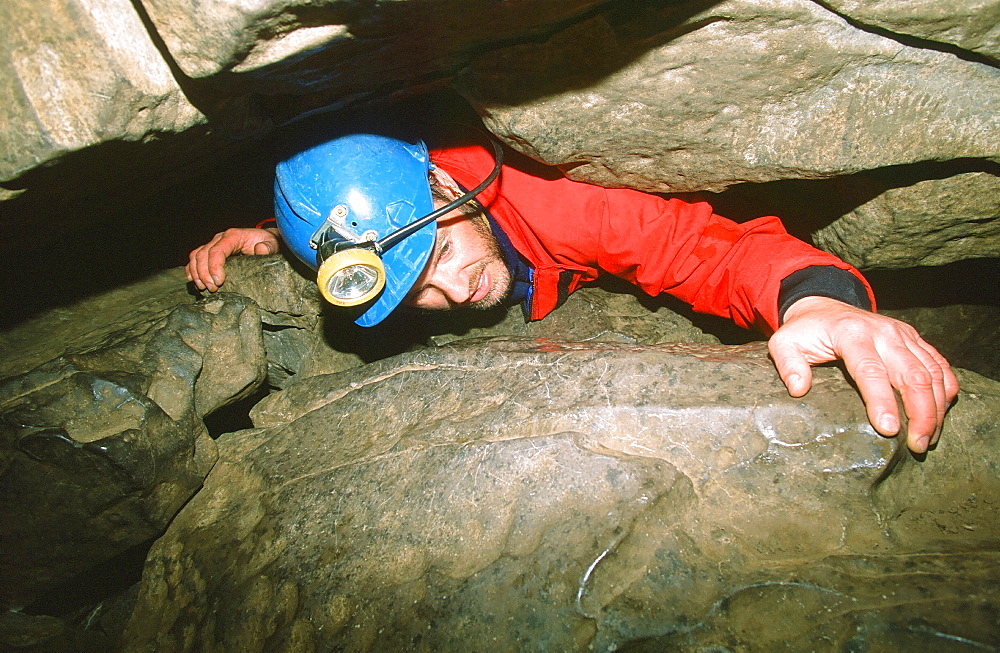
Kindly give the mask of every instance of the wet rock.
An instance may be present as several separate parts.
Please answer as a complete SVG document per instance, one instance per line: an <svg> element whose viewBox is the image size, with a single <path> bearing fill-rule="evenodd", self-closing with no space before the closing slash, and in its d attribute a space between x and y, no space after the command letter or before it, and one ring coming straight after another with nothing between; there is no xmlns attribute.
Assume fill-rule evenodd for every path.
<svg viewBox="0 0 1000 653"><path fill-rule="evenodd" d="M4 506L4 518L0 522L0 546L4 553L0 566L0 603L7 608L21 608L66 580L160 534L182 505L197 491L216 458L216 448L201 420L208 414L253 392L264 381L265 361L259 312L251 301L238 295L221 295L197 303L172 291L133 305L130 312L120 300L124 292L56 312L7 335L6 344L25 343L31 330L45 344L61 346L60 354L34 366L47 353L42 343L5 367L8 371L30 367L0 380L0 501ZM92 310L105 307L104 322L92 319ZM166 288L184 289L172 274ZM51 334L37 331L48 325L63 326ZM116 321L114 307L124 312Z"/></svg>
<svg viewBox="0 0 1000 653"><path fill-rule="evenodd" d="M617 343L572 343L530 339L452 342L335 374L308 377L265 399L254 411L255 428L220 438L220 462L151 552L123 643L131 651L294 649L298 650L503 649L589 650L707 648L934 648L943 636L985 647L997 646L998 545L996 452L1000 385L969 373L938 448L921 461L871 430L856 392L834 368L817 369L815 388L802 400L788 397L760 343L737 348L703 344L645 346Z"/></svg>

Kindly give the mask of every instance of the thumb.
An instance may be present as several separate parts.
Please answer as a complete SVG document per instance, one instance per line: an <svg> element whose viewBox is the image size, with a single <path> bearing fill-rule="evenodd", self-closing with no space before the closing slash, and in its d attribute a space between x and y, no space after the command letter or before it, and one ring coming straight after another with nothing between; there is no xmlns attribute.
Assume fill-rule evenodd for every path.
<svg viewBox="0 0 1000 653"><path fill-rule="evenodd" d="M810 390L812 378L812 370L805 357L794 345L784 344L777 342L772 338L768 345L771 356L780 377L788 390L789 394L794 397L801 397Z"/></svg>

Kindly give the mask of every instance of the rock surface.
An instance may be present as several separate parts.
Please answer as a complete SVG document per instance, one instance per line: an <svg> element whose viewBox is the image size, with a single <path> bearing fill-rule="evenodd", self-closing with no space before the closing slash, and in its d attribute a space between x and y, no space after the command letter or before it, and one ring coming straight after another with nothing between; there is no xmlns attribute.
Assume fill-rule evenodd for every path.
<svg viewBox="0 0 1000 653"><path fill-rule="evenodd" d="M973 0L950 2L946 6L933 0L835 0L828 0L827 5L842 15L866 25L877 26L895 33L914 36L986 55L995 61L1000 60L1000 5L994 2Z"/></svg>
<svg viewBox="0 0 1000 653"><path fill-rule="evenodd" d="M142 291L159 286L166 294L150 298L138 293L125 301L121 292L85 303L74 311L60 311L6 336L6 344L25 345L33 330L36 342L16 351L21 357L6 358L0 388L0 502L5 508L0 525L0 604L5 608L22 608L68 579L162 533L177 511L198 489L216 458L216 446L207 433L202 417L254 391L264 379L265 361L258 308L248 299L233 295L193 303L183 292L183 275L176 272L141 286ZM50 358L44 345L61 348Z"/></svg>
<svg viewBox="0 0 1000 653"><path fill-rule="evenodd" d="M663 517L669 525L695 517L777 555L793 545L721 513L721 491L750 507L749 496L788 526L790 538L827 537L826 515L893 515L883 552L935 550L928 573L973 597L957 601L963 610L989 580L967 566L992 564L981 553L996 533L978 526L978 514L997 494L983 479L995 478L995 455L961 435L971 422L986 447L997 435L996 388L968 373L961 378L968 394L949 419L954 435L923 463L903 459L884 482L879 478L897 443L873 437L855 396L832 369L819 371L822 382L804 403L788 399L762 349L727 349L668 306L613 286L576 292L550 319L525 325L517 311L421 321L402 313L379 329L363 331L323 310L314 284L280 256L235 258L230 262L226 292L199 298L188 295L180 269L55 312L0 336L0 482L3 597L6 607L32 606L0 618L0 646L39 646L46 650L108 650L132 612L133 593L87 606L79 617L39 610L57 586L80 588L88 582L79 575L160 534L192 493L192 516L214 501L245 508L214 483L260 501L269 524L281 518L295 523L275 529L320 538L333 509L321 497L335 497L361 526L335 532L381 565L404 556L392 573L409 579L391 592L420 599L418 616L387 611L404 631L426 618L451 624L462 616L454 601L481 601L487 581L513 597L517 587L475 573L520 574L541 594L571 601L544 607L597 647L629 640L634 646L675 647L681 632L650 631L646 645L637 639L651 620L689 618L741 582L766 584L735 593L754 610L776 610L769 592L798 592L810 583L850 594L806 562L782 562L796 578L762 572L775 558L734 556L698 603L655 610L633 593L594 585L618 557L619 545L649 536L675 542L677 531L619 534L651 519L643 502L679 489L683 514ZM322 644L326 636L301 622L317 617L296 571L268 546L296 547L265 529L261 549L251 533L233 564L265 565L263 575L252 581L253 629L225 625L226 647L242 646L263 631ZM958 306L895 313L916 325L955 362L997 375L991 307ZM235 618L226 584L187 576L192 567L167 581L179 603L163 609L197 645L180 644L147 614L158 599L145 596L132 626L159 640L155 647L208 648L208 636L186 610L218 599L223 620ZM867 642L914 632L921 638L959 619L942 607L927 623L893 621L878 596L864 594L865 609L838 613L834 626L859 623ZM903 563L855 544L850 561L831 553L821 565L851 577L863 563L869 590ZM232 431L263 385L283 389L252 409L258 428L219 439L224 465L204 498L198 490L216 457L216 442L206 437L206 416L215 434ZM407 542L370 540L401 527L372 508L355 484L379 484L410 503L394 507ZM267 451L327 470L328 456L352 462L327 474L311 472L277 492ZM510 505L468 505L461 473L493 483L524 467L523 492L506 482L492 489ZM717 602L683 641L707 642L750 613L723 611ZM710 576L703 552L667 549L665 555L692 584ZM537 550L490 530L493 511L539 541ZM554 589L542 585L557 549L570 579ZM459 551L440 537L475 535L489 547ZM345 620L358 605L338 598L322 619ZM263 527L250 515L236 527L219 517L226 537ZM421 511L430 511L437 539L420 540ZM973 462L960 473L940 462L959 451ZM844 531L882 542L862 519ZM353 435L335 443L322 429L331 422ZM452 558L473 575L440 577ZM465 635L485 624L478 614L454 628ZM819 630L800 623L803 632L781 631L780 637L813 638ZM521 597L490 618L518 617ZM283 492L314 492L315 496L297 507ZM366 631L356 643L399 644ZM582 571L612 544L616 544L581 584ZM638 585L659 587L655 564ZM854 472L815 471L837 460ZM219 561L197 551L198 564L210 568ZM522 340L469 342L488 335ZM315 477L331 484L320 491L306 480ZM434 417L433 408L443 402L450 412ZM595 506L567 516L567 506L589 506ZM537 461L523 451L549 451ZM343 573L374 574L355 565ZM714 500L691 504L690 493ZM252 485L232 479L233 468ZM174 565L169 555L154 564ZM577 532L597 533L585 542Z"/></svg>
<svg viewBox="0 0 1000 653"><path fill-rule="evenodd" d="M788 398L760 344L737 348L703 344L647 346L531 340L468 341L410 353L337 374L309 377L264 400L254 411L255 427L220 439L220 460L197 495L152 549L123 643L126 651L291 649L298 650L500 649L593 650L725 647L932 649L943 639L984 647L1000 646L996 626L1000 529L995 519L1000 493L996 464L998 383L963 373L966 390L949 417L942 443L921 462L872 432L856 394L835 369L819 369L816 388L803 400Z"/></svg>
<svg viewBox="0 0 1000 653"><path fill-rule="evenodd" d="M0 498L5 508L0 533L4 554L0 566L0 599L6 608L22 608L67 580L161 533L183 503L196 491L215 460L217 447L206 431L204 418L257 392L264 384L277 389L298 378L356 368L370 361L433 342L446 343L460 337L460 321L446 320L423 329L413 327L411 315L368 333L325 313L315 285L280 256L236 258L229 262L226 292L192 298L179 269L48 314L0 335ZM530 334L637 342L669 340L714 341L685 319L664 309L652 313L629 295L596 290L583 291L566 304L560 318L525 326L519 312L489 315L480 327L462 326L465 335Z"/></svg>
<svg viewBox="0 0 1000 653"><path fill-rule="evenodd" d="M861 268L898 268L941 265L968 258L997 257L1000 238L1000 177L987 173L964 173L942 179L928 179L905 187L888 189L813 234L814 244Z"/></svg>
<svg viewBox="0 0 1000 653"><path fill-rule="evenodd" d="M823 178L921 161L976 157L997 161L1000 154L997 69L939 52L907 46L884 36L862 32L810 0L773 0L766 3L731 0L695 10L687 4L660 9L660 31L648 15L599 17L572 27L542 44L517 45L483 56L464 79L464 88L493 130L535 158L563 168L573 178L606 185L631 187L658 192L720 190L737 183L793 178Z"/></svg>

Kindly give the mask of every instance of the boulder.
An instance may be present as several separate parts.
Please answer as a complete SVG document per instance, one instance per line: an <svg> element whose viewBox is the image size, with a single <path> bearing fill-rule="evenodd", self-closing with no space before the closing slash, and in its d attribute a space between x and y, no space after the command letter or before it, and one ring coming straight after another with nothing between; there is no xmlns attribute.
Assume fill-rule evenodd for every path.
<svg viewBox="0 0 1000 653"><path fill-rule="evenodd" d="M0 71L9 100L0 111L10 126L0 136L0 201L19 198L12 211L29 229L35 220L52 221L52 205L78 215L81 198L100 209L110 204L106 195L132 202L219 164L223 158L246 150L256 139L308 112L345 107L436 86L471 59L473 51L494 40L531 37L600 3L596 0L578 0L557 5L539 0L510 6L482 0L359 4L340 0L317 7L312 2L165 0L15 0L0 7ZM129 169L133 183L125 185L108 169ZM35 238L51 236L48 230L38 229Z"/></svg>
<svg viewBox="0 0 1000 653"><path fill-rule="evenodd" d="M761 344L730 347L706 344L657 345L493 339L465 341L403 354L341 373L303 378L261 402L253 411L255 428L220 437L220 462L150 553L122 645L128 651L256 650L538 649L557 650L792 648L933 649L943 638L986 648L1000 645L996 630L1000 484L995 468L1000 385L970 373L961 373L965 390L949 416L940 445L921 461L871 430L858 395L835 368L818 369L815 388L802 400L787 396Z"/></svg>
<svg viewBox="0 0 1000 653"><path fill-rule="evenodd" d="M325 309L310 273L276 255L231 259L224 293L190 295L180 268L48 313L0 335L0 498L10 507L1 523L3 607L23 608L63 583L160 534L183 503L197 491L216 458L216 446L206 430L205 418L211 417L217 433L229 429L261 395L302 378L347 370L404 351L478 335L553 335L634 343L668 340L717 341L665 307L651 313L632 295L591 288L572 297L558 319L525 325L519 310L481 315L478 326L451 315L415 328L413 314L401 314L379 329L365 330ZM238 410L221 418L216 413L229 405Z"/></svg>
<svg viewBox="0 0 1000 653"><path fill-rule="evenodd" d="M849 0L828 0L827 6L849 19L870 27L876 27L901 35L907 35L981 54L995 61L1000 60L1000 5L993 1L965 0L950 2L946 6L932 0L879 0L871 1Z"/></svg>
<svg viewBox="0 0 1000 653"><path fill-rule="evenodd" d="M705 4L685 3L603 14L573 25L542 43L517 44L485 54L460 78L459 87L481 114L490 129L532 157L561 168L572 178L608 186L630 187L655 192L719 191L735 184L776 180L829 178L890 166L973 157L996 162L1000 156L1000 132L998 128L1000 76L994 67L934 50L906 45L882 33L867 32L818 3L807 0L729 1Z"/></svg>
<svg viewBox="0 0 1000 653"><path fill-rule="evenodd" d="M71 578L161 534L175 514L198 489L217 458L216 446L202 419L222 407L256 391L264 379L265 360L259 311L247 297L224 294L195 303L183 291L183 276L176 271L141 287L166 287L166 294L128 305L121 292L49 314L6 335L6 343L26 345L15 360L6 360L0 387L0 500L5 514L0 523L0 602L4 608L20 609ZM48 357L45 345L59 347L58 355Z"/></svg>
<svg viewBox="0 0 1000 653"><path fill-rule="evenodd" d="M985 172L968 172L940 179L929 179L898 188L889 188L812 234L813 243L860 268L903 268L941 265L965 259L995 257L1000 239L1000 176Z"/></svg>
<svg viewBox="0 0 1000 653"><path fill-rule="evenodd" d="M923 0L809 2L794 0L659 3L545 2L326 2L321 9L308 2L168 0L45 0L41 3L16 0L0 8L4 78L10 99L2 111L10 128L0 136L0 199L5 204L6 252L34 259L56 240L102 223L108 207L128 204L215 168L227 157L246 156L266 138L269 153L289 130L276 128L321 113L326 124L346 121L348 111L398 122L386 105L452 85L470 98L490 128L508 143L585 181L661 192L718 191L739 184L802 179L841 179L850 191L856 173L956 160L971 162L978 196L994 197L999 147L996 3L965 1L942 8ZM861 230L842 224L819 241L858 240L844 250L877 265L921 265L995 253L994 210L983 202L955 214L933 200L921 214L947 226L944 233L972 231L977 246L954 240L915 260L867 252L865 227L874 207L851 206L828 219L862 222ZM910 238L909 218L897 232L874 216L885 244ZM425 111L403 111L406 121L436 120L449 113L432 106ZM130 230L162 229L155 212L144 211ZM942 178L941 170L926 170L921 181ZM917 236L940 240L934 225ZM934 187L932 200L949 189Z"/></svg>

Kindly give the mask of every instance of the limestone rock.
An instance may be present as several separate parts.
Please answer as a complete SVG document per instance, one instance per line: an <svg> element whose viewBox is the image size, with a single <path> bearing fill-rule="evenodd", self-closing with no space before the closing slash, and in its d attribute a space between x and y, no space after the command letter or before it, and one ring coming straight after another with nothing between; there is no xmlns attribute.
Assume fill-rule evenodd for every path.
<svg viewBox="0 0 1000 653"><path fill-rule="evenodd" d="M20 194L30 187L38 197L34 201L52 206L59 198L130 192L140 178L149 186L168 166L162 159L192 146L194 140L210 141L200 129L207 120L182 89L129 0L11 0L0 5L0 83L5 101L2 110L4 129L0 130L0 201ZM91 150L91 164L63 166L57 178L49 175L46 166L84 150ZM155 171L148 154L154 147L141 142L160 140L161 164ZM120 173L109 175L107 171L132 167L133 186L122 189ZM52 211L44 217L53 231L52 221L65 217ZM172 138L189 130L187 138Z"/></svg>
<svg viewBox="0 0 1000 653"><path fill-rule="evenodd" d="M686 318L666 307L664 299L646 296L636 289L616 280L609 280L595 287L585 287L570 295L564 304L543 320L526 322L520 306L510 309L499 323L459 328L457 323L464 318L469 325L468 314L454 318L434 319L435 323L451 327L444 333L436 333L429 338L430 343L440 346L459 339L489 337L533 337L588 342L592 341L649 344L668 342L688 342L719 343L718 338L703 331Z"/></svg>
<svg viewBox="0 0 1000 653"><path fill-rule="evenodd" d="M956 46L962 49L983 54L1000 61L1000 5L994 0L964 0L945 4L930 0L830 0L826 3L837 12L868 25L874 25L898 34L910 35Z"/></svg>
<svg viewBox="0 0 1000 653"><path fill-rule="evenodd" d="M216 447L201 418L254 391L263 382L265 366L259 311L248 299L235 295L220 295L198 303L159 301L168 305L154 314L139 309L63 342L61 354L22 373L0 380L0 500L5 510L0 525L0 547L5 552L0 567L0 600L5 608L20 608L73 576L160 534L183 504L197 491L216 458ZM115 305L97 298L84 306ZM43 319L26 329L52 323ZM74 318L69 310L55 317Z"/></svg>
<svg viewBox="0 0 1000 653"><path fill-rule="evenodd" d="M703 5L688 3L644 7L642 12L612 12L572 26L543 43L517 45L485 54L463 77L460 86L493 131L532 157L560 167L572 178L608 186L626 186L655 192L718 191L737 183L796 178L823 178L922 161L975 158L997 161L1000 156L1000 74L995 67L963 60L936 50L908 46L880 34L866 32L810 0L728 1Z"/></svg>
<svg viewBox="0 0 1000 653"><path fill-rule="evenodd" d="M251 298L261 309L271 388L284 388L292 379L343 371L402 352L431 345L440 346L460 339L490 337L539 337L568 340L654 344L664 342L719 342L718 338L708 334L668 306L676 303L646 296L624 282L612 279L574 293L558 311L541 321L525 322L520 306L508 310L420 313L399 310L373 329L357 327L346 314L329 308L322 300L315 284L314 273L280 255L232 258L227 264L227 280L223 290Z"/></svg>
<svg viewBox="0 0 1000 653"><path fill-rule="evenodd" d="M818 369L814 390L801 401L788 397L760 344L737 348L703 344L644 346L617 343L569 343L537 339L452 342L336 374L302 379L259 404L256 428L222 437L219 463L149 555L135 608L122 641L128 651L254 650L263 647L302 650L522 650L675 650L681 648L934 648L942 634L985 647L995 647L1000 528L994 519L1000 492L995 471L999 386L969 373L938 448L920 462L871 430L857 394L835 368Z"/></svg>
<svg viewBox="0 0 1000 653"><path fill-rule="evenodd" d="M93 1L89 0L9 0L0 9L4 46L4 75L0 75L8 89L4 111L13 129L4 129L0 135L0 180L8 181L63 151L76 150L115 138L137 140L154 131L186 129L204 121L204 116L187 100L128 0Z"/></svg>
<svg viewBox="0 0 1000 653"><path fill-rule="evenodd" d="M1000 241L1000 177L984 172L962 174L942 179L925 180L910 186L889 189L814 233L812 237L814 244L861 268L899 268L940 265L968 258L985 258L997 255Z"/></svg>
<svg viewBox="0 0 1000 653"><path fill-rule="evenodd" d="M532 36L599 4L599 0L553 3L537 0L509 5L489 1L360 3L334 0L318 6L313 2L194 0L11 0L0 9L0 75L7 100L0 112L7 128L0 130L0 201L19 197L15 209L28 229L36 219L54 220L48 209L57 200L62 210L79 211L78 199L87 198L99 206L105 194L133 201L220 161L274 128L318 109L340 108L398 93L411 94L424 87L443 86L443 79L468 62L471 50L494 40ZM125 185L107 171L125 168L134 183ZM37 237L50 234L41 228Z"/></svg>
<svg viewBox="0 0 1000 653"><path fill-rule="evenodd" d="M555 5L541 0L529 0L510 7L480 0L359 4L342 0L333 0L320 7L308 1L278 2L274 0L255 0L237 3L190 0L142 0L151 20L179 68L192 79L230 77L249 78L255 90L271 93L338 88L342 97L361 91L373 92L381 85L420 82L428 75L454 68L471 45L490 40L515 37L573 17L600 3L596 0L576 0Z"/></svg>
<svg viewBox="0 0 1000 653"><path fill-rule="evenodd" d="M114 289L68 306L52 309L26 323L0 333L0 378L21 374L72 349L82 350L90 347L111 332L124 330L155 321L177 306L192 303L195 299L188 294L183 269L168 270L127 287Z"/></svg>

